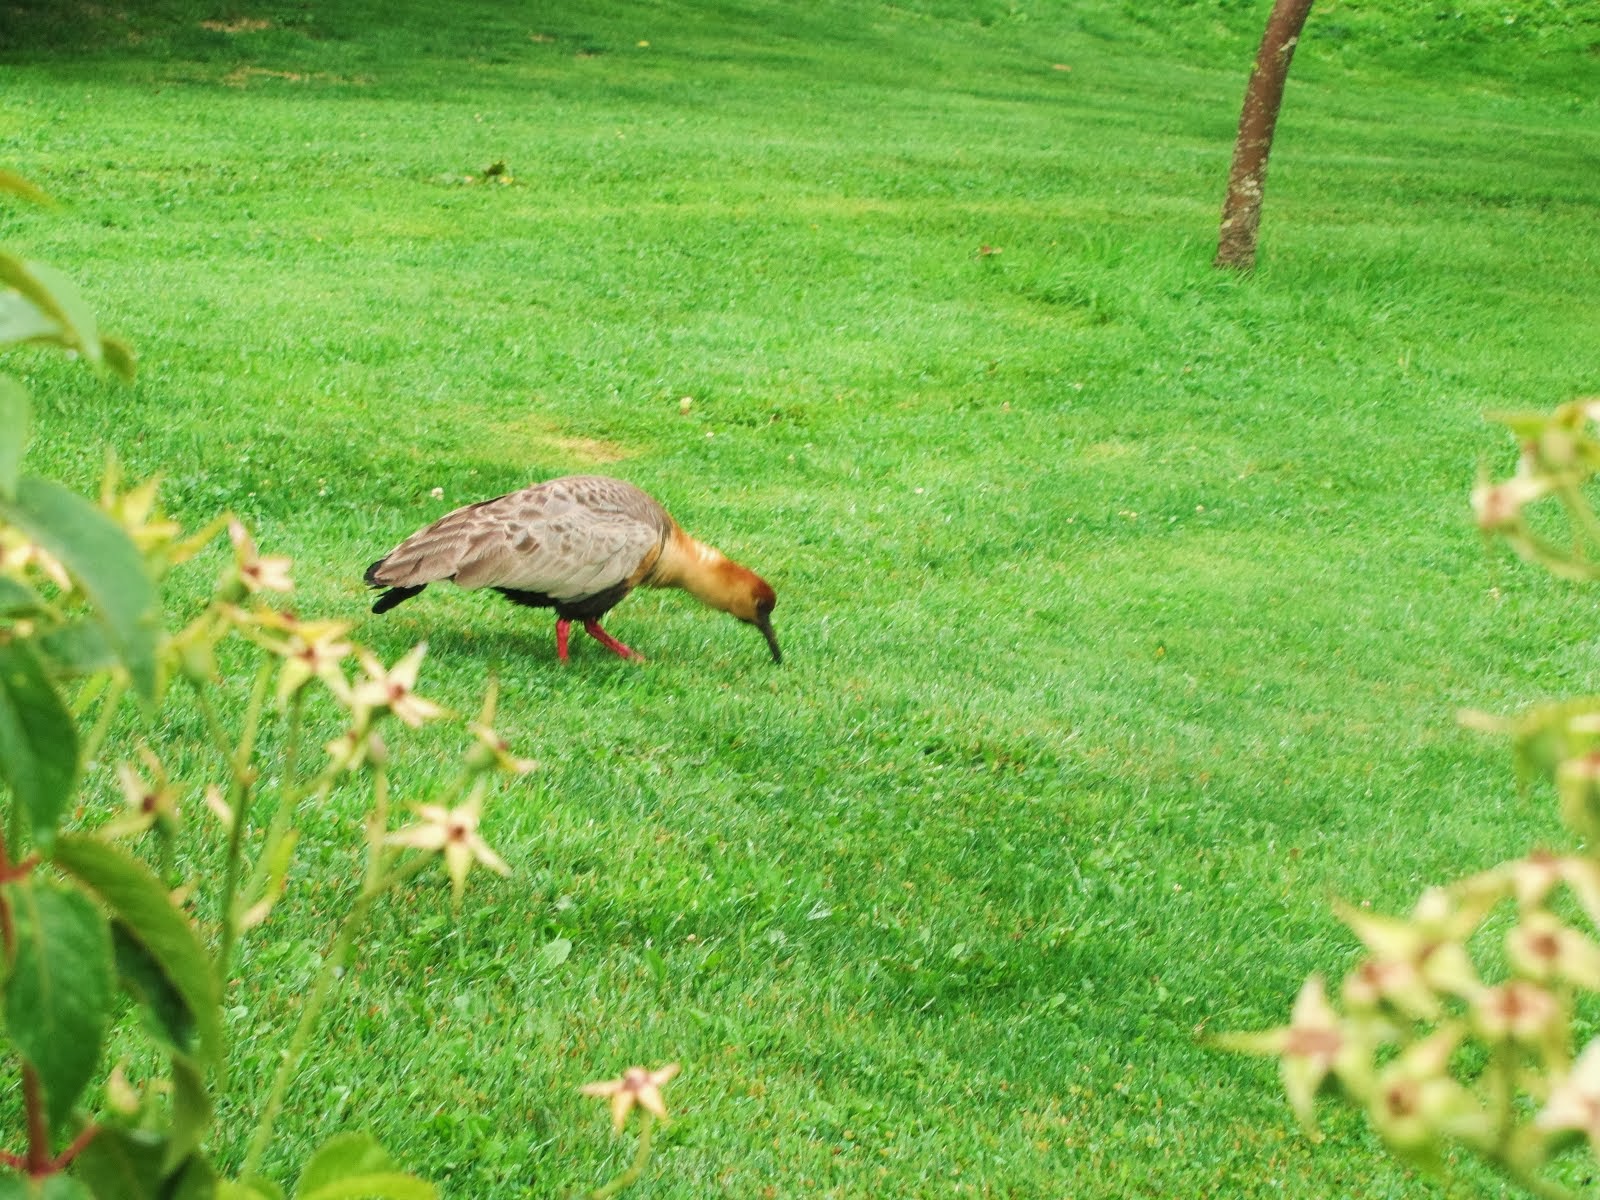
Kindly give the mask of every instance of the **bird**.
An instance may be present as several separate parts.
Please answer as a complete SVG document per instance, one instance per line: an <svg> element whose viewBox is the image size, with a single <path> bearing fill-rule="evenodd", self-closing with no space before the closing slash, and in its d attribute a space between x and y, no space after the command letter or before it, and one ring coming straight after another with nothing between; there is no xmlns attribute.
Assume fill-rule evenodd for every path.
<svg viewBox="0 0 1600 1200"><path fill-rule="evenodd" d="M710 606L756 627L764 636L774 664L783 661L770 616L776 604L775 590L761 577L687 534L656 499L634 484L602 475L573 475L532 484L520 490L458 508L411 535L367 568L363 578L369 587L385 589L370 610L379 615L422 592L432 582L451 581L463 589L491 588L518 605L555 609L558 660L568 662L570 626L575 621L598 642L627 660L643 657L604 631L599 620L636 587L679 587Z"/></svg>

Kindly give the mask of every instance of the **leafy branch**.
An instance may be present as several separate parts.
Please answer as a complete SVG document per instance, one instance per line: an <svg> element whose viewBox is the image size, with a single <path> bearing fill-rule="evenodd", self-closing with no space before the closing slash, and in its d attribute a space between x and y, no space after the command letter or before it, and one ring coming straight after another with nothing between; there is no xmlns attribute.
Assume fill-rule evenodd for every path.
<svg viewBox="0 0 1600 1200"><path fill-rule="evenodd" d="M1574 1053L1574 1038L1600 989L1600 696L1541 704L1509 719L1472 711L1460 715L1464 726L1508 737L1519 782L1553 787L1563 822L1579 842L1574 851L1539 850L1423 894L1409 914L1386 917L1347 907L1340 912L1366 953L1341 983L1336 1007L1319 975L1304 981L1288 1024L1265 1032L1227 1034L1216 1040L1227 1049L1276 1056L1291 1105L1308 1134L1317 1139L1316 1097L1331 1092L1364 1112L1391 1152L1410 1163L1441 1174L1453 1150L1465 1150L1529 1195L1554 1199L1576 1195L1551 1174L1560 1159L1579 1146L1600 1154L1600 1037ZM1600 523L1589 497L1600 468L1600 398L1567 403L1546 414L1521 413L1496 417L1519 441L1516 472L1501 481L1480 480L1470 498L1482 533L1566 580L1600 579Z"/></svg>

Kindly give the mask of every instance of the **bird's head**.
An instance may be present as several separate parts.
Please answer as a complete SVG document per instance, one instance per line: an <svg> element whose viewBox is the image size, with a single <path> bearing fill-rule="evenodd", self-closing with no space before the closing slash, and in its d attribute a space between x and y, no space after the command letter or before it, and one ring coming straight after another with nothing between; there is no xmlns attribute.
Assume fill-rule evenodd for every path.
<svg viewBox="0 0 1600 1200"><path fill-rule="evenodd" d="M744 622L754 625L763 635L770 649L774 663L782 663L781 652L771 622L771 614L776 605L777 599L774 589L764 580L753 572L729 561L719 572L721 579L720 595L713 601L715 606Z"/></svg>

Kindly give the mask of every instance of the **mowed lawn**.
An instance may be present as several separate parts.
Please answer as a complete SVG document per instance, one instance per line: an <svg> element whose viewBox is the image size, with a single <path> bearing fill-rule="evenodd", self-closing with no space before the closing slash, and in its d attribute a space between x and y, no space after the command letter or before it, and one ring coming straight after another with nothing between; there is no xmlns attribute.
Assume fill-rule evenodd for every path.
<svg viewBox="0 0 1600 1200"><path fill-rule="evenodd" d="M1346 1115L1316 1150L1296 1132L1271 1064L1217 1053L1206 1033L1279 1023L1308 971L1340 972L1355 954L1332 901L1403 910L1423 886L1564 838L1547 795L1519 796L1504 747L1457 728L1455 713L1595 689L1595 597L1484 549L1466 501L1479 466L1507 470L1514 448L1482 415L1600 392L1600 69L1581 19L1451 25L1397 5L1315 16L1296 60L1268 188L1260 270L1242 278L1209 267L1239 101L1265 9L1157 3L679 3L170 3L9 9L0 54L0 161L60 198L58 211L3 210L3 242L66 269L143 359L131 390L42 357L13 356L40 408L31 466L92 491L109 449L191 527L228 508L295 564L299 612L346 619L387 662L428 641L421 693L469 714L497 677L500 729L542 768L495 799L482 830L517 874L475 877L457 919L442 874L428 874L384 910L343 983L267 1166L282 1179L333 1128L365 1128L454 1197L563 1196L620 1169L632 1149L577 1086L636 1064L683 1063L640 1196L1407 1196L1433 1194ZM560 667L550 617L442 586L378 619L360 573L404 535L455 506L577 470L618 474L659 496L685 527L772 581L785 663L773 667L757 634L675 592L634 596L607 623L649 661L626 664L582 637ZM248 947L230 1006L234 1089L217 1136L235 1157L299 1001L354 886L363 796L353 787L310 815L288 898ZM149 729L129 718L120 749L145 736L187 785L195 862L205 863L195 716L180 705ZM428 729L392 747L401 799L424 802L460 749L459 734ZM183 574L170 599L180 615L205 596L220 551ZM90 801L116 802L110 755L90 773Z"/></svg>

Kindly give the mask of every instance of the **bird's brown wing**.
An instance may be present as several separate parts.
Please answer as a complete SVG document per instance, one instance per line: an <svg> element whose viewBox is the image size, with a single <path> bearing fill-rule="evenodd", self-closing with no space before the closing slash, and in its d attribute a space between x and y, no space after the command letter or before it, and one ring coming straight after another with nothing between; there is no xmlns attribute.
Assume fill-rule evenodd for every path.
<svg viewBox="0 0 1600 1200"><path fill-rule="evenodd" d="M395 588L451 579L463 588L497 587L544 594L555 600L579 600L626 582L633 583L653 564L666 533L652 516L662 510L645 494L618 481L577 477L534 486L452 512L399 544L371 573L371 583Z"/></svg>

